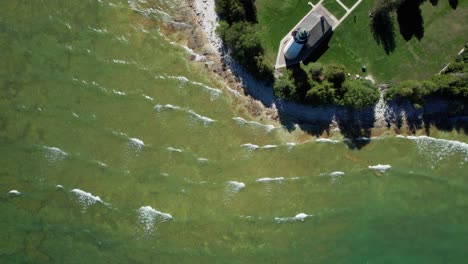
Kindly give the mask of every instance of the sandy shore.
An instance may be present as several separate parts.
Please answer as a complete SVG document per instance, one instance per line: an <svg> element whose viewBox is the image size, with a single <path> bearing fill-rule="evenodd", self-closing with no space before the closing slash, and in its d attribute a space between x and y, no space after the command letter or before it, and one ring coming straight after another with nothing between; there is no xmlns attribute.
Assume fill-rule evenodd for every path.
<svg viewBox="0 0 468 264"><path fill-rule="evenodd" d="M215 71L224 78L227 88L241 99L237 103L244 104L252 116L257 119L271 124L284 126L290 131L299 129L317 136L330 136L338 132L349 138L377 136L383 134L412 134L416 133L425 134L424 128L428 128L431 124L429 119L423 117L440 115L449 112L449 103L441 100L432 100L427 103L425 109L415 109L408 103L388 105L384 100L382 95L377 105L373 108L358 112L351 112L339 106L312 106L281 100L274 95L272 88L254 79L239 65L230 57L228 52L223 48L222 43L215 31L218 24L218 17L215 11L215 0L190 0L190 7L196 16L195 23L199 27L201 36L196 45L204 50L204 54L209 54L215 65Z"/></svg>

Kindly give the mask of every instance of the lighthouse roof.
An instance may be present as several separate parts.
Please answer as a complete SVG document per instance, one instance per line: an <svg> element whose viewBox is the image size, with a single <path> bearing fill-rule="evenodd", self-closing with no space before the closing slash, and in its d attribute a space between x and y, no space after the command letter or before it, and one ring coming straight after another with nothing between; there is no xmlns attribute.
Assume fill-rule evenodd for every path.
<svg viewBox="0 0 468 264"><path fill-rule="evenodd" d="M298 30L300 30L304 29L308 31L308 41L307 41L309 46L312 46L319 41L328 30L331 29L331 26L328 22L326 18L317 13L312 13L297 26Z"/></svg>

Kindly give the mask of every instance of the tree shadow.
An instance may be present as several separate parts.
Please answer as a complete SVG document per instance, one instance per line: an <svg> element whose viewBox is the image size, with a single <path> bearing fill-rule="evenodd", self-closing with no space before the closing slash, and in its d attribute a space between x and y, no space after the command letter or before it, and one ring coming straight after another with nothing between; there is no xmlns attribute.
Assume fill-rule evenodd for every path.
<svg viewBox="0 0 468 264"><path fill-rule="evenodd" d="M396 11L397 15L397 20L399 25L400 33L405 40L408 41L414 36L420 41L424 35L424 22L421 11L420 6L424 1L418 0L414 0L408 1L408 0L402 2L398 7Z"/></svg>
<svg viewBox="0 0 468 264"><path fill-rule="evenodd" d="M460 111L453 111L453 105L466 105L466 102L451 100L428 98L425 103L425 107L421 109L417 109L407 100L399 100L397 99L387 102L387 108L385 114L385 118L388 129L392 124L396 125L397 131L401 129L405 119L409 132L414 134L419 130L424 130L427 135L431 135L431 128L434 127L438 130L443 131L451 131L455 130L460 133L468 133L468 109L463 109Z"/></svg>
<svg viewBox="0 0 468 264"><path fill-rule="evenodd" d="M438 2L438 0L430 0L430 2L433 6L437 6Z"/></svg>
<svg viewBox="0 0 468 264"><path fill-rule="evenodd" d="M345 108L344 111L337 113L336 118L341 133L345 138L345 143L349 148L354 149L360 149L371 142L371 130L374 126L375 120L375 111L374 107L370 107L364 110L360 111L346 110Z"/></svg>
<svg viewBox="0 0 468 264"><path fill-rule="evenodd" d="M393 52L396 46L395 40L394 25L394 19L390 11L382 10L375 13L372 18L370 24L371 30L374 38L377 43L382 46L387 54Z"/></svg>
<svg viewBox="0 0 468 264"><path fill-rule="evenodd" d="M458 0L449 0L449 4L451 7L451 8L455 10L457 8L458 4Z"/></svg>

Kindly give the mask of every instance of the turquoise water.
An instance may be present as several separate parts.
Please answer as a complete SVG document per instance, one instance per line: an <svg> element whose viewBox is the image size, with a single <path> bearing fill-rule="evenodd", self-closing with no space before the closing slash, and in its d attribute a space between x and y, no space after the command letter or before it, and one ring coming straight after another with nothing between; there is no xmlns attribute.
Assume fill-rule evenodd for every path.
<svg viewBox="0 0 468 264"><path fill-rule="evenodd" d="M468 256L468 148L466 136L451 132L434 132L436 138L418 137L385 137L373 139L360 150L349 149L345 140L316 141L299 133L290 134L279 126L256 121L235 105L239 101L225 87L224 83L204 69L203 62L191 62L189 53L176 42L183 43L185 32L167 32L164 28L186 2L162 1L5 1L0 4L0 85L0 211L0 263L366 263L463 263Z"/></svg>

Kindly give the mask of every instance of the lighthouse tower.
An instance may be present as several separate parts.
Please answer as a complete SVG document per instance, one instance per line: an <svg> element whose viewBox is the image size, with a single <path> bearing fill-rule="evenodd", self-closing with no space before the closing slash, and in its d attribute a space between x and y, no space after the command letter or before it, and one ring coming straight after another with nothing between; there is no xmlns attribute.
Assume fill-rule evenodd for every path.
<svg viewBox="0 0 468 264"><path fill-rule="evenodd" d="M287 44L284 49L284 56L289 60L291 60L296 59L302 48L307 41L309 36L309 32L304 28L299 28L296 33L293 39L292 37Z"/></svg>

